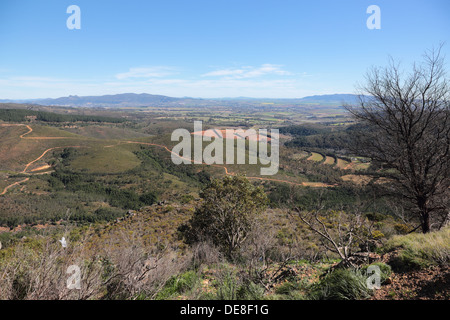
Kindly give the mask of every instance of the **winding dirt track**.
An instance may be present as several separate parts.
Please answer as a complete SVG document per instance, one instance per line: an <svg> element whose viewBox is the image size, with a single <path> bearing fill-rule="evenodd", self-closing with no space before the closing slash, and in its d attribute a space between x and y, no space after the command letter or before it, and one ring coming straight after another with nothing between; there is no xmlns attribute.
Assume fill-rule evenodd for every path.
<svg viewBox="0 0 450 320"><path fill-rule="evenodd" d="M27 132L19 136L22 139L45 140L65 139L67 137L24 137L29 134L34 131L33 130L29 125L21 124L1 124L0 126L6 127L15 126L25 126L28 130ZM32 161L27 164L26 165L24 169L21 173L24 174L30 174L26 172L30 166L41 159L50 151L55 149L71 147L81 147L79 146L66 146L62 147L56 147L50 148L44 151L39 157ZM26 179L19 181L5 187L0 196L6 194L9 189L15 186L28 181L31 178L26 178Z"/></svg>
<svg viewBox="0 0 450 320"><path fill-rule="evenodd" d="M331 187L331 185L304 182L300 183L285 180L268 178L256 177L247 177L247 179L255 180L268 181L272 181L290 184L290 185L303 186L326 187ZM160 147L164 149L170 153L176 155L176 156L194 163L195 164L203 164L208 165L205 163L199 163L187 158L181 156L169 149L167 146L153 143L140 142L136 141L124 141L114 145L103 146L106 148L117 146L124 143L133 144L137 144ZM24 137L34 131L29 125L21 124L1 124L0 126L25 126L28 130L27 132L19 136L22 139L44 140L63 139L67 139L67 137ZM56 147L50 148L46 150L37 158L27 164L21 174L32 174L27 172L29 167L34 163L38 161L44 157L50 150L72 147L76 148L80 148L82 146L65 146L61 147ZM19 181L5 187L2 193L0 193L0 196L5 194L10 188L25 182L31 178L26 178L26 179ZM211 166L218 167L224 169L225 174L233 176L236 174L232 172L229 172L227 167L222 165L214 164Z"/></svg>
<svg viewBox="0 0 450 320"><path fill-rule="evenodd" d="M14 186L18 185L25 182L29 180L31 178L26 178L26 179L16 182L4 188L3 192L1 193L0 194L1 195L5 195L8 190L9 189Z"/></svg>
<svg viewBox="0 0 450 320"><path fill-rule="evenodd" d="M55 149L66 148L70 147L77 148L82 146L65 146L63 147L56 147L50 148L44 151L44 153L40 156L34 160L30 162L27 164L22 172L23 173L27 173L28 167L34 163L38 161L48 152Z"/></svg>

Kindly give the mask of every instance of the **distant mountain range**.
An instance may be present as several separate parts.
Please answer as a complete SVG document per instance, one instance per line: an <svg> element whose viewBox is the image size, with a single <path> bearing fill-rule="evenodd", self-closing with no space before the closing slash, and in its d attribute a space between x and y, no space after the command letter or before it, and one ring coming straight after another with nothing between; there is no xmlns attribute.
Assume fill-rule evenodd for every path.
<svg viewBox="0 0 450 320"><path fill-rule="evenodd" d="M85 107L130 107L156 105L168 105L190 100L199 100L201 99L179 98L175 98L161 95L143 94L126 93L124 94L93 96L71 96L52 99L40 99L18 100L0 100L0 102L32 103L41 105L58 106Z"/></svg>
<svg viewBox="0 0 450 320"><path fill-rule="evenodd" d="M352 104L357 102L358 100L358 96L353 94L331 94L329 95L320 95L308 96L300 99L301 102L308 103L330 103L342 105L344 103L348 103Z"/></svg>
<svg viewBox="0 0 450 320"><path fill-rule="evenodd" d="M294 105L335 106L341 106L345 103L354 104L357 100L357 96L350 94L336 94L308 96L303 98L293 99L249 98L245 97L231 98L205 99L184 97L185 98L178 98L159 95L145 94L125 93L121 94L96 96L74 96L62 97L54 99L5 100L0 100L0 102L17 103L30 103L42 105L55 106L86 107L100 107L117 108L128 107L165 106L211 106L211 104L232 105L252 105L266 103Z"/></svg>

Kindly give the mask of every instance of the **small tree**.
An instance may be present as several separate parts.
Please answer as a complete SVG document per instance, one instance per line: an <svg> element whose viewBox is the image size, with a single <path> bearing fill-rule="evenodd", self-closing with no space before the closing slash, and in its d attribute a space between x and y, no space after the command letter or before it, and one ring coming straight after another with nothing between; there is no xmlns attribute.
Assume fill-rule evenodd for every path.
<svg viewBox="0 0 450 320"><path fill-rule="evenodd" d="M445 74L444 61L440 54L440 48L426 54L423 65L414 65L411 71L405 75L400 69L399 65L393 62L386 68L374 68L366 76L366 84L361 87L359 105L346 107L361 125L360 130L351 132L354 140L353 151L391 169L386 186L390 186L390 192L397 195L411 205L410 209L420 220L423 233L431 231L431 218L434 217L442 221L437 221L441 227L448 216L449 210L448 206L450 181L450 83Z"/></svg>
<svg viewBox="0 0 450 320"><path fill-rule="evenodd" d="M253 186L245 176L227 176L222 179L215 179L202 191L200 195L203 200L188 223L180 228L180 230L188 243L192 243L209 240L219 247L228 258L232 258L237 249L245 242L254 224L255 218L266 209L267 201L267 197L262 188Z"/></svg>

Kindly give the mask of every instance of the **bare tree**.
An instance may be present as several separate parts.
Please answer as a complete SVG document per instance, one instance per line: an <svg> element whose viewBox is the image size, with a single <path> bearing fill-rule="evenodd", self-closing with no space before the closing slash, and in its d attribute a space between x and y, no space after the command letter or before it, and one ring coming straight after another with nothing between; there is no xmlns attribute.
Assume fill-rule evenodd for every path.
<svg viewBox="0 0 450 320"><path fill-rule="evenodd" d="M294 210L305 224L316 233L321 236L322 244L325 249L338 254L341 260L341 264L345 267L354 266L352 259L357 251L360 251L360 247L365 247L369 252L369 243L372 239L372 225L368 223L366 219L358 208L352 213L345 213L342 211L324 211L323 205L315 210L306 212L296 207Z"/></svg>
<svg viewBox="0 0 450 320"><path fill-rule="evenodd" d="M450 82L445 73L444 60L441 54L442 45L438 48L425 53L423 63L414 65L406 74L400 69L400 65L392 60L386 68L375 67L367 73L365 85L359 88L359 104L355 106L347 106L347 109L362 126L352 134L354 140L353 151L359 155L368 157L387 168L391 168L388 178L390 191L409 204L409 210L420 219L420 225L424 233L430 232L432 225L432 218L441 220L435 224L440 227L449 215L450 159L450 116L449 112L450 90Z"/></svg>

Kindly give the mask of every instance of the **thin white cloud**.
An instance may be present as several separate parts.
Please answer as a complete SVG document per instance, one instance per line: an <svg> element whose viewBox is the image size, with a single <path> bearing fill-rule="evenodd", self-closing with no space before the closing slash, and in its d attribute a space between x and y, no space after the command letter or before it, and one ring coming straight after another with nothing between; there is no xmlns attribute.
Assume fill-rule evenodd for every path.
<svg viewBox="0 0 450 320"><path fill-rule="evenodd" d="M269 75L274 75L283 76L292 75L290 71L283 70L281 65L269 64L264 64L258 67L244 67L232 69L222 69L209 72L202 75L202 77L223 77L239 79L250 78L255 78L264 76Z"/></svg>
<svg viewBox="0 0 450 320"><path fill-rule="evenodd" d="M69 81L71 80L59 78L46 77L28 76L16 76L18 77L13 77L9 78L13 81L22 82L35 82L40 83L38 82L47 83L53 83Z"/></svg>
<svg viewBox="0 0 450 320"><path fill-rule="evenodd" d="M158 66L156 67L144 67L130 68L128 72L120 73L115 75L116 78L120 80L128 79L133 78L156 78L165 77L173 74L173 68L162 66Z"/></svg>
<svg viewBox="0 0 450 320"><path fill-rule="evenodd" d="M235 70L228 69L224 69L222 70L218 70L207 73L202 75L204 77L208 77L227 76L239 76L244 74L245 72L245 70L239 69L233 69Z"/></svg>

